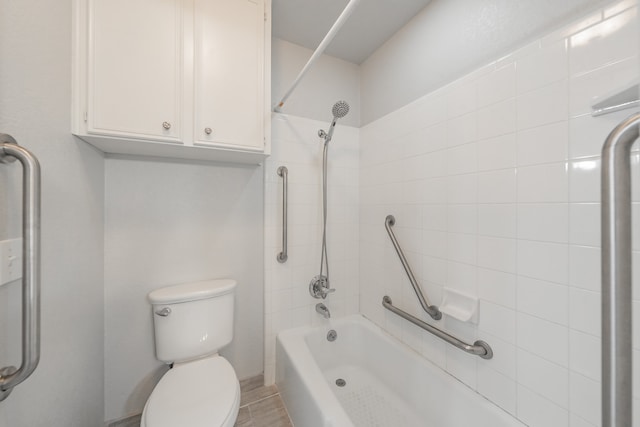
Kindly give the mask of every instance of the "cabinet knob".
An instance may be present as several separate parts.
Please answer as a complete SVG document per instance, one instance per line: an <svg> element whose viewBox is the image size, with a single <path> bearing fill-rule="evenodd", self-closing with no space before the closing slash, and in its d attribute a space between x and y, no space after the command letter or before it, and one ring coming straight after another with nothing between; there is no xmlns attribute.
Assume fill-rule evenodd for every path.
<svg viewBox="0 0 640 427"><path fill-rule="evenodd" d="M212 133L212 129L208 127L204 129L205 134L210 135Z"/></svg>
<svg viewBox="0 0 640 427"><path fill-rule="evenodd" d="M165 122L162 123L162 125L165 130L169 130L171 127L171 123L165 121Z"/></svg>

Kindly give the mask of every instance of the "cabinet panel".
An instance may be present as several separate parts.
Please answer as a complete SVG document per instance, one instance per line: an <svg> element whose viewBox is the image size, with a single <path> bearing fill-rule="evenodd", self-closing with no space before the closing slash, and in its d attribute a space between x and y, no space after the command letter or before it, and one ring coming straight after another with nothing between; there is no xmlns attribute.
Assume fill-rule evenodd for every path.
<svg viewBox="0 0 640 427"><path fill-rule="evenodd" d="M182 56L181 0L90 0L89 5L89 65L87 133L178 142L181 136L180 109L182 98L181 82Z"/></svg>
<svg viewBox="0 0 640 427"><path fill-rule="evenodd" d="M194 140L196 144L219 143L251 149L262 150L264 146L264 119L265 113L264 82L264 33L265 19L264 0L196 0L194 12L194 73L194 101L195 105Z"/></svg>

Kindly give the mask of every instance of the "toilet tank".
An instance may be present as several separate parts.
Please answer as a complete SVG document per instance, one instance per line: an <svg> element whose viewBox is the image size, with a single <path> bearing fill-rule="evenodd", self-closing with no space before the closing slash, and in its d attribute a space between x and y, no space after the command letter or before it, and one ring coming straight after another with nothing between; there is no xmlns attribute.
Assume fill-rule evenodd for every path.
<svg viewBox="0 0 640 427"><path fill-rule="evenodd" d="M231 342L233 337L234 293L237 281L230 279L217 279L176 285L162 288L151 292L147 297L152 304L155 338L156 358L166 363L187 361L213 354Z"/></svg>

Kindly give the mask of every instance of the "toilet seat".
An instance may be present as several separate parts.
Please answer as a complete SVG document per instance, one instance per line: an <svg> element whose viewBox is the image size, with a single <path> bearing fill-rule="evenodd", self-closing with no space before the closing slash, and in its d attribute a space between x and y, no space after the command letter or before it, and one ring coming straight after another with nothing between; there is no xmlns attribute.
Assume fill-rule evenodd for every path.
<svg viewBox="0 0 640 427"><path fill-rule="evenodd" d="M176 365L166 373L155 387L144 408L140 427L175 427L179 426L192 427L233 427L238 414L240 399L240 386L234 370L227 360L217 355L207 358Z"/></svg>

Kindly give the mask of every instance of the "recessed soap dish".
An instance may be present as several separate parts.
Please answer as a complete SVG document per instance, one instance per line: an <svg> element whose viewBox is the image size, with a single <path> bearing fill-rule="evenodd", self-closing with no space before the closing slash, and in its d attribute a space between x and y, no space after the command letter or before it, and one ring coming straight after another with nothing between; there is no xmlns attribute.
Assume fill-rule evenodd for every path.
<svg viewBox="0 0 640 427"><path fill-rule="evenodd" d="M463 322L478 323L478 300L476 297L465 294L450 288L443 288L443 298L439 308L442 313Z"/></svg>

